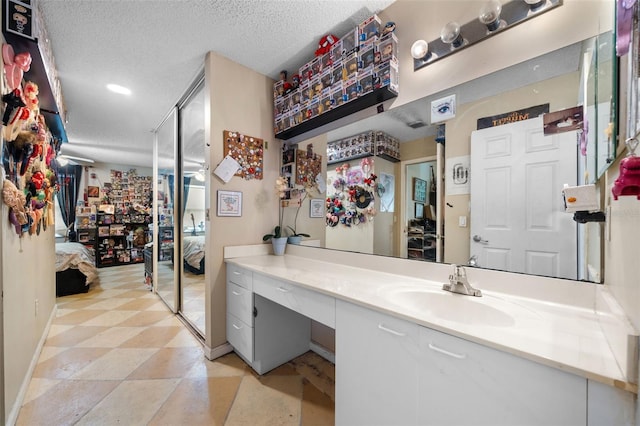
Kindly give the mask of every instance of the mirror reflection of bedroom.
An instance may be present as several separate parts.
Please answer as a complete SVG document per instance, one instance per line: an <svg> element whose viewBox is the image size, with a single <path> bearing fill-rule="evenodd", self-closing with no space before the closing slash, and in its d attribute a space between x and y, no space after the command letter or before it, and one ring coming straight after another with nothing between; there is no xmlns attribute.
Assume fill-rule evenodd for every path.
<svg viewBox="0 0 640 426"><path fill-rule="evenodd" d="M155 290L165 304L182 319L196 335L203 336L205 332L205 281L206 187L204 131L204 93L201 79L168 114L155 131L156 149L154 165L149 158L138 161L131 159L131 164L112 164L77 158L60 168L61 184L58 196L59 208L55 208L57 296L87 292L91 283L98 285L98 268L123 267L122 272L130 276L136 276L151 290Z"/></svg>

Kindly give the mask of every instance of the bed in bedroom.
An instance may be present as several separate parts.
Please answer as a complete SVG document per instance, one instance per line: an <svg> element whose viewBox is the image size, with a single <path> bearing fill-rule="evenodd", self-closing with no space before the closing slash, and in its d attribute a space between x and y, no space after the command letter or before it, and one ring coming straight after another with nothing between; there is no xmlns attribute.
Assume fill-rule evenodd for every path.
<svg viewBox="0 0 640 426"><path fill-rule="evenodd" d="M185 236L183 242L184 266L185 270L198 275L204 273L205 263L205 235L199 236Z"/></svg>
<svg viewBox="0 0 640 426"><path fill-rule="evenodd" d="M73 242L66 242L62 243L56 243L56 297L88 292L91 283L97 280L98 274L93 253L82 244Z"/></svg>

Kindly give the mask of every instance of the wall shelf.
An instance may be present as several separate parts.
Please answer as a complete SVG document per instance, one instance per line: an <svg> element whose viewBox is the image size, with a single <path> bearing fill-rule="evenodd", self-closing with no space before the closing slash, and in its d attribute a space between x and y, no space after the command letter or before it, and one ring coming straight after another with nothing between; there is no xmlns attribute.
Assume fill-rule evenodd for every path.
<svg viewBox="0 0 640 426"><path fill-rule="evenodd" d="M38 97L40 110L45 119L46 125L54 136L64 142L68 142L67 136L63 121L59 113L59 109L54 97L41 53L38 45L37 40L31 40L21 36L7 32L3 33L6 42L12 46L16 54L26 52L30 53L32 61L29 71L24 73L24 81L31 81L38 85L39 92Z"/></svg>
<svg viewBox="0 0 640 426"><path fill-rule="evenodd" d="M275 137L282 140L287 140L300 135L324 125L364 109L383 102L390 99L397 97L397 93L392 90L386 85L354 100L346 103L336 108L303 122L296 126L276 134Z"/></svg>

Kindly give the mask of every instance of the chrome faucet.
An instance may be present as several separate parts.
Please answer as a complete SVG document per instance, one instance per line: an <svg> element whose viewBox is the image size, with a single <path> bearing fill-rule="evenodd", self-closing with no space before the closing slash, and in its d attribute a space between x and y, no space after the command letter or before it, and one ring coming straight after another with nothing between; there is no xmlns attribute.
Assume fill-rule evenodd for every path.
<svg viewBox="0 0 640 426"><path fill-rule="evenodd" d="M453 264L454 271L449 277L449 283L443 284L443 290L444 290L465 295L469 295L479 297L483 296L482 295L481 291L472 287L469 283L467 277L466 272L463 266Z"/></svg>
<svg viewBox="0 0 640 426"><path fill-rule="evenodd" d="M478 263L477 262L477 255L473 254L475 255L472 255L468 261L468 262L467 266L474 267L476 267Z"/></svg>

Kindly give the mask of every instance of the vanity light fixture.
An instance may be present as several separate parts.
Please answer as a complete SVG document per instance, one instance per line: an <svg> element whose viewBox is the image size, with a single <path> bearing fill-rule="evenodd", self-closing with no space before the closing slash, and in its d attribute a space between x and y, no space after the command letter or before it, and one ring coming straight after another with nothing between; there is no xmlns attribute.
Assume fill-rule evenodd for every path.
<svg viewBox="0 0 640 426"><path fill-rule="evenodd" d="M543 9L543 6L547 6L549 2L547 1L549 0L524 0L524 1L529 7L531 12L537 12Z"/></svg>
<svg viewBox="0 0 640 426"><path fill-rule="evenodd" d="M449 55L463 50L492 36L526 21L541 16L546 12L562 5L564 0L484 0L476 18L464 24L460 24L454 21L448 23L443 27L439 37L432 40L419 40L413 43L411 50L415 71L442 59Z"/></svg>
<svg viewBox="0 0 640 426"><path fill-rule="evenodd" d="M505 28L507 24L505 20L501 19L502 5L499 0L489 0L480 9L478 18L480 22L486 25L488 32L492 32L501 29Z"/></svg>
<svg viewBox="0 0 640 426"><path fill-rule="evenodd" d="M428 43L424 40L416 40L411 47L411 55L414 59L421 60L427 60L431 57L431 53L429 49Z"/></svg>
<svg viewBox="0 0 640 426"><path fill-rule="evenodd" d="M124 95L131 95L131 90L123 86L116 84L111 83L106 85L107 89L108 89L113 92L116 93Z"/></svg>
<svg viewBox="0 0 640 426"><path fill-rule="evenodd" d="M442 28L440 36L441 40L446 44L450 45L452 50L460 47L467 43L462 34L460 26L457 22L453 21L448 23Z"/></svg>

